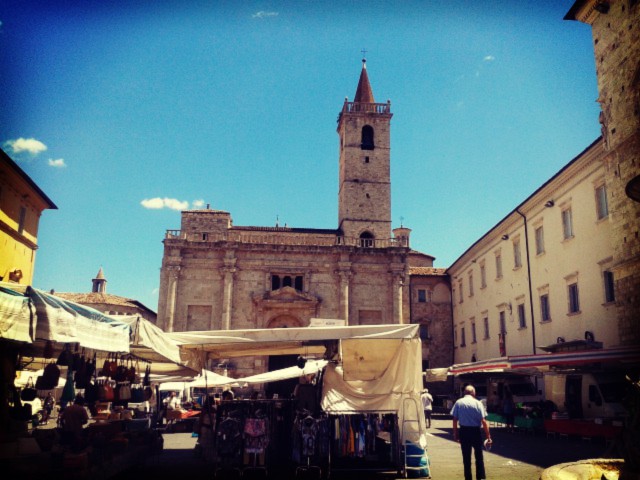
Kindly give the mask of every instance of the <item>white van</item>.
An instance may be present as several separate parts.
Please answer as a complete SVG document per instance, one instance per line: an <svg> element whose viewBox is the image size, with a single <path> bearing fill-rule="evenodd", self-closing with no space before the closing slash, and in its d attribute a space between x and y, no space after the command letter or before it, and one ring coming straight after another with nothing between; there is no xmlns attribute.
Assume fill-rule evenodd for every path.
<svg viewBox="0 0 640 480"><path fill-rule="evenodd" d="M544 375L545 383L546 399L552 401L557 407L559 412L566 412L570 418L612 418L625 416L626 412L622 404L627 384L623 376L615 373L561 373L549 372Z"/></svg>

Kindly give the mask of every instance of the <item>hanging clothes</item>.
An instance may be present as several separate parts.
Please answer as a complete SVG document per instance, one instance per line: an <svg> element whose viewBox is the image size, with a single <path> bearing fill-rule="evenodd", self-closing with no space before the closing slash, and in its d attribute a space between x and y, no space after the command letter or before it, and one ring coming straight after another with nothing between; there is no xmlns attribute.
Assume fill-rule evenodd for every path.
<svg viewBox="0 0 640 480"><path fill-rule="evenodd" d="M248 453L260 454L265 451L269 443L268 423L265 418L248 418L245 420L244 431L245 452Z"/></svg>

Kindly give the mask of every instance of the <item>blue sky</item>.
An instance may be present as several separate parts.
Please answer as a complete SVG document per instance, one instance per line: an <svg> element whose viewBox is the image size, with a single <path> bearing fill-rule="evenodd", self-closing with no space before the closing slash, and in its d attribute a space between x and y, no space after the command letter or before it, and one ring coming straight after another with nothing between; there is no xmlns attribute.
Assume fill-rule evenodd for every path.
<svg viewBox="0 0 640 480"><path fill-rule="evenodd" d="M176 1L44 2L4 0L0 6L0 144L60 208L42 214L33 286L63 292L88 292L100 266L105 270L108 293L134 298L155 310L165 230L180 228L180 209L203 206L230 211L235 225L271 226L278 222L294 227L337 228L338 150L336 120L345 97L353 98L361 68L362 48L366 49L367 66L376 102L392 101L392 225L412 228L411 247L436 257L435 266L447 267L476 240L599 136L597 87L590 26L562 20L574 0L430 1Z"/></svg>

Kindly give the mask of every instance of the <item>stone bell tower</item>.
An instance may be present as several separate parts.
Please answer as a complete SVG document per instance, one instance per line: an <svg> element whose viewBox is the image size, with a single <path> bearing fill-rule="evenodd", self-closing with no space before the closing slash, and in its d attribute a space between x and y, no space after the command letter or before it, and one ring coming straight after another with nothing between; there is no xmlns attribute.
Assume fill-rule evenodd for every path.
<svg viewBox="0 0 640 480"><path fill-rule="evenodd" d="M365 247L387 247L391 236L390 157L390 122L392 115L390 111L390 100L385 103L375 103L366 67L366 60L363 59L362 69L354 100L350 102L346 98L339 116L337 130L340 139L339 172L339 226L347 244L355 244Z"/></svg>

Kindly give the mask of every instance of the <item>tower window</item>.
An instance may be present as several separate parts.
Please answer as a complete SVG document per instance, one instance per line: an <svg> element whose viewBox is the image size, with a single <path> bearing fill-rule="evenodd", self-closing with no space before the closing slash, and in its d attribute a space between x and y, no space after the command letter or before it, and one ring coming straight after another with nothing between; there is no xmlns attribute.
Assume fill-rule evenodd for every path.
<svg viewBox="0 0 640 480"><path fill-rule="evenodd" d="M370 160L369 156L365 156L364 164L365 163L369 163L370 161Z"/></svg>
<svg viewBox="0 0 640 480"><path fill-rule="evenodd" d="M360 236L360 246L363 247L373 247L374 243L374 239L373 235L369 232L363 232Z"/></svg>
<svg viewBox="0 0 640 480"><path fill-rule="evenodd" d="M374 132L373 128L369 125L365 125L362 129L361 136L361 150L374 150Z"/></svg>

